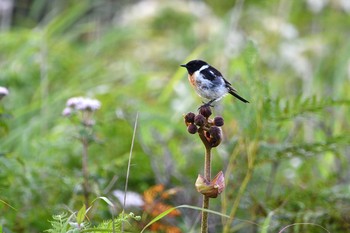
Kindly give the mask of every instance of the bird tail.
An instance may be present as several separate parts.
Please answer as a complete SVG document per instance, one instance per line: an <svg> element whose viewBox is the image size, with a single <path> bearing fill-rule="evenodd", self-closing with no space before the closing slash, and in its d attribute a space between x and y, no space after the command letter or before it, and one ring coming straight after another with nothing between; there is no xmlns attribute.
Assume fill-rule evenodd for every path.
<svg viewBox="0 0 350 233"><path fill-rule="evenodd" d="M233 90L229 90L229 93L238 99L245 103L249 103L250 102L239 95Z"/></svg>

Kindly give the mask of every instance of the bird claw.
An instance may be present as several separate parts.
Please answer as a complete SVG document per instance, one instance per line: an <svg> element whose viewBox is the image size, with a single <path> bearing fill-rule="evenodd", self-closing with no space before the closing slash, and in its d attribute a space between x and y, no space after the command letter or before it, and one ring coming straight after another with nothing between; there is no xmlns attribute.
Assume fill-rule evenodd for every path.
<svg viewBox="0 0 350 233"><path fill-rule="evenodd" d="M196 110L200 110L202 108L211 107L215 107L212 105L212 101L213 102L216 100L212 100L206 103L204 102L202 102L203 104Z"/></svg>

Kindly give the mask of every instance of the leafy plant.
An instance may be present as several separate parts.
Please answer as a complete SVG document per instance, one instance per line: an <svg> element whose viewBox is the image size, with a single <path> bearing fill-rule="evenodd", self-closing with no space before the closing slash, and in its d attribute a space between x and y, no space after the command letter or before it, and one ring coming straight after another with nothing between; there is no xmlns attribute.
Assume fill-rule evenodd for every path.
<svg viewBox="0 0 350 233"><path fill-rule="evenodd" d="M122 230L122 223L126 223L130 225L129 221L134 220L139 221L141 217L136 216L132 213L126 214L119 214L116 218L109 220L105 220L101 223L96 226L92 227L90 223L85 220L85 211L84 207L79 210L77 217L73 214L68 217L68 213L63 213L59 215L52 216L53 220L50 221L51 225L50 229L45 230L45 232L54 233L60 233L67 232L71 233L86 232L113 232L117 233L126 232Z"/></svg>

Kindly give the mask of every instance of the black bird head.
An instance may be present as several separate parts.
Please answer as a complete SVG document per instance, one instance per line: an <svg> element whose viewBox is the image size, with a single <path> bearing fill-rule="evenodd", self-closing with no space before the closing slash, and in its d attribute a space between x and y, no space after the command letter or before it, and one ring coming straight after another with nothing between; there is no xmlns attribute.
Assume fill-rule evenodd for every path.
<svg viewBox="0 0 350 233"><path fill-rule="evenodd" d="M202 66L207 65L208 65L207 63L201 60L193 60L184 65L180 65L181 67L185 67L190 75L191 75L202 67Z"/></svg>

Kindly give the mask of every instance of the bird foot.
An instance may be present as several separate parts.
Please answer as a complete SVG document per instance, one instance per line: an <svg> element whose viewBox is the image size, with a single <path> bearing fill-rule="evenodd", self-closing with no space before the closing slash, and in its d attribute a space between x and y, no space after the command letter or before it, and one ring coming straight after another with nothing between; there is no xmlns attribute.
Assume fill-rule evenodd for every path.
<svg viewBox="0 0 350 233"><path fill-rule="evenodd" d="M197 109L199 110L203 108L211 107L215 107L211 104L216 100L212 100L206 103L204 102L202 102L203 104Z"/></svg>

